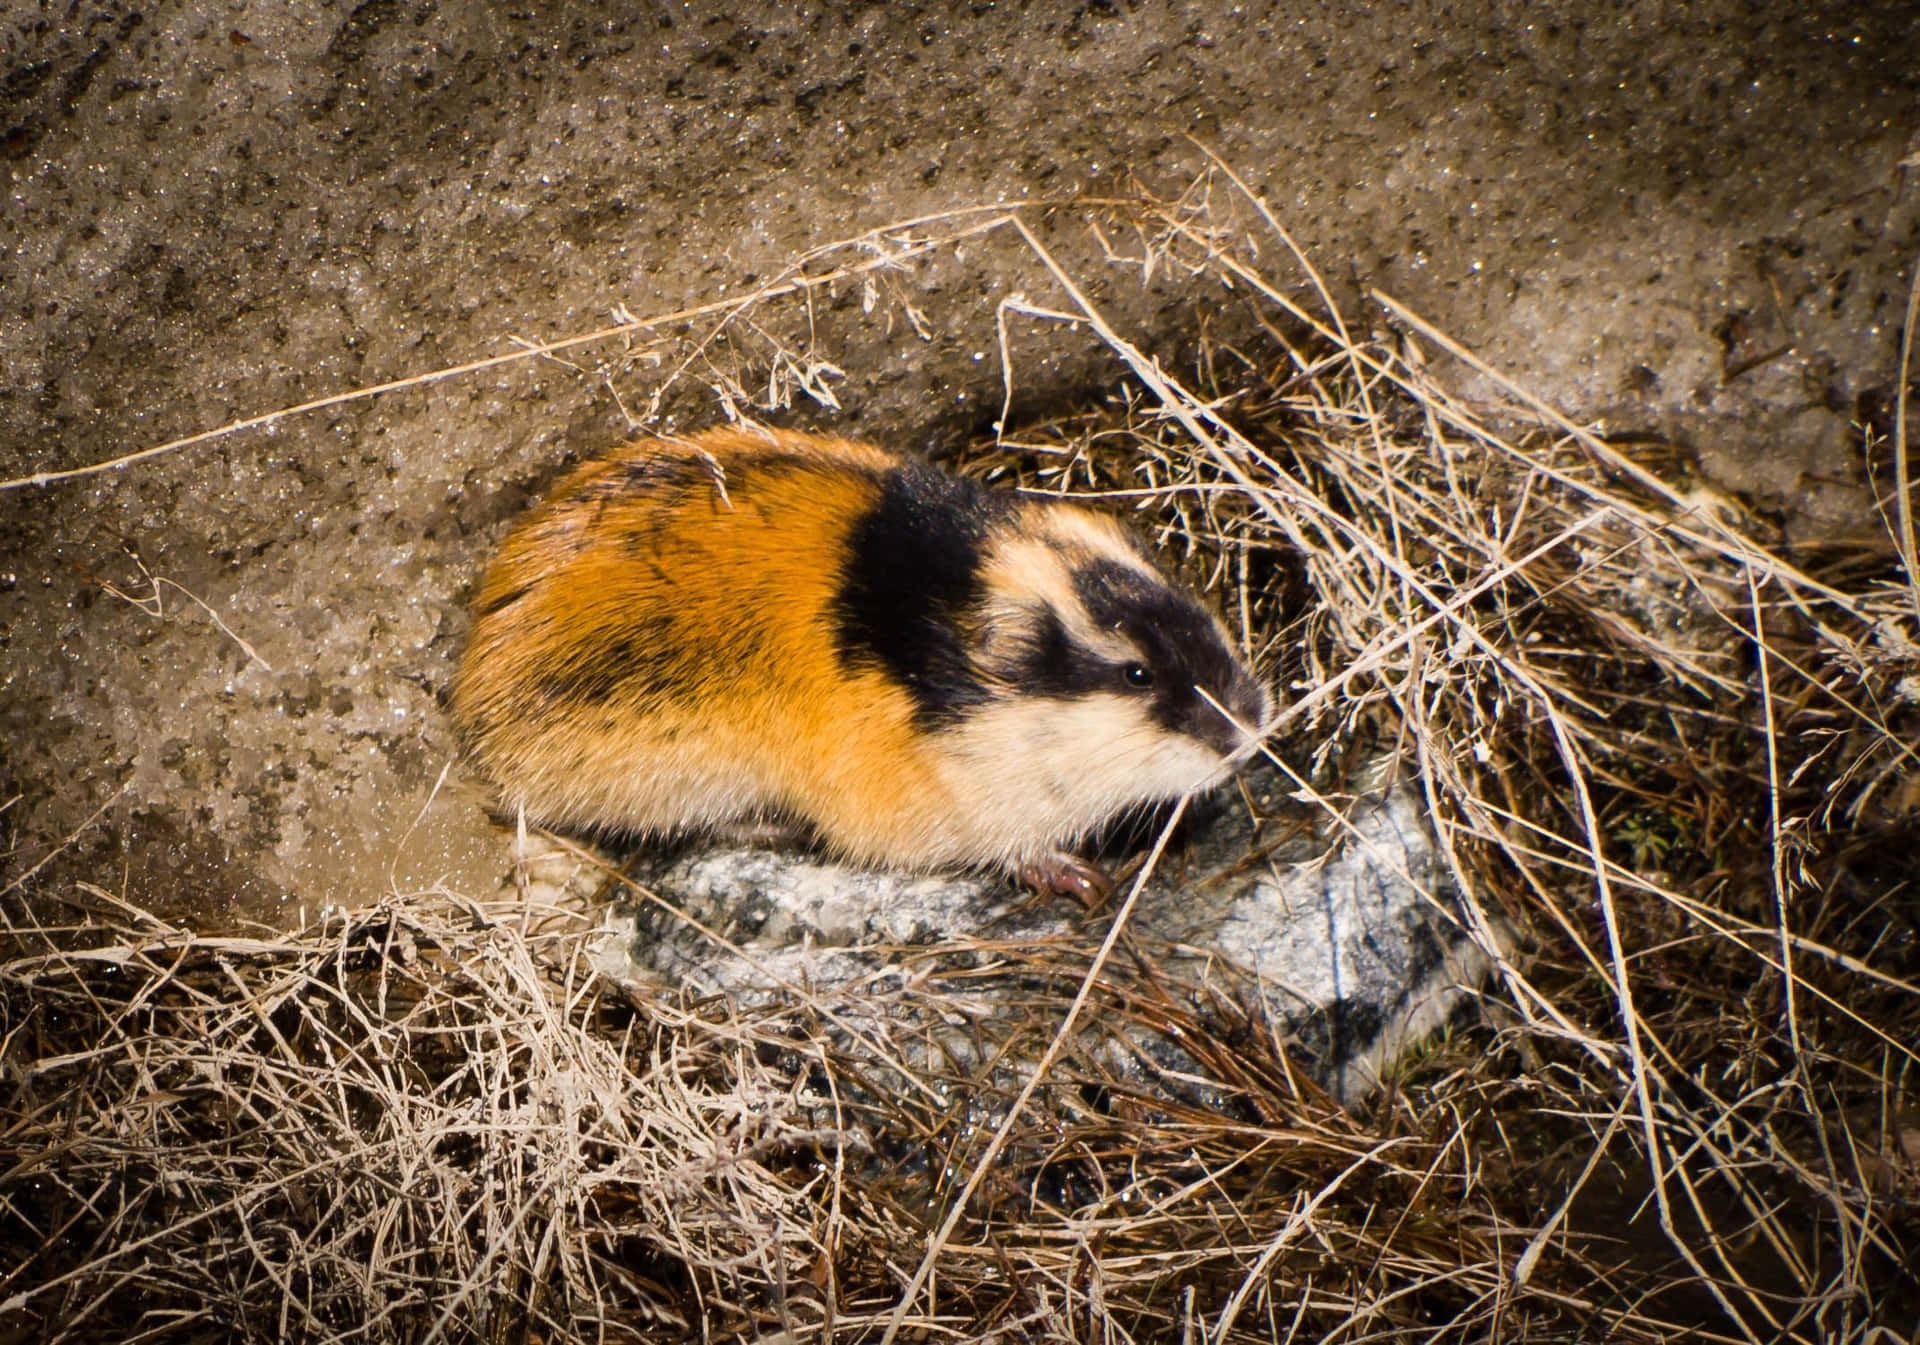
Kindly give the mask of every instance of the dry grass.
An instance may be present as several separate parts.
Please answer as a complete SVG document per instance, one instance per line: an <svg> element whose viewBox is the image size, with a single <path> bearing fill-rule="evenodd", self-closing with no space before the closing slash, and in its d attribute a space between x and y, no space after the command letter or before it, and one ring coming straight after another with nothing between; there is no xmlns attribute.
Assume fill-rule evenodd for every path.
<svg viewBox="0 0 1920 1345"><path fill-rule="evenodd" d="M1081 947L904 949L899 982L757 1010L614 990L586 972L593 934L577 915L414 894L292 936L198 939L93 892L80 926L16 925L5 968L0 1328L43 1339L537 1340L541 1339L1394 1341L1599 1339L1904 1340L1920 1318L1920 910L1910 883L1920 614L1887 545L1786 556L1735 503L1688 479L1677 453L1611 446L1515 389L1496 419L1467 408L1429 370L1447 339L1381 295L1358 336L1264 209L1221 168L1174 202L1081 203L1049 224L1096 231L1111 265L1186 295L1220 324L1182 356L1144 351L1116 327L1032 215L992 213L901 224L801 260L793 275L709 313L637 397L702 382L738 411L833 400L827 299L845 323L894 321L904 341L940 321L916 306L916 266L950 265L953 246L1003 247L1002 351L1092 340L1124 369L1102 404L1010 436L974 468L1137 506L1280 673L1290 704L1274 747L1279 766L1336 809L1346 760L1388 746L1423 789L1471 931L1500 961L1482 1016L1407 1061L1393 1090L1350 1113L1300 1077L1264 1024L1160 981L1150 949ZM1113 1066L1140 1033L1178 1043L1194 1075ZM988 1071L942 1064L948 1031L970 1033ZM635 376L617 354L583 371L620 392ZM1019 994L983 1009L983 977ZM619 336L666 323L622 317Z"/></svg>

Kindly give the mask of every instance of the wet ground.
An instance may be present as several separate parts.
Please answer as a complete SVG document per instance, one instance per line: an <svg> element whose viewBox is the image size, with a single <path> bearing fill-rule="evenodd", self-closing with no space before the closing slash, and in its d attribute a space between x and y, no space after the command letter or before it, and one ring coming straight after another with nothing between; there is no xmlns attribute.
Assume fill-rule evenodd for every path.
<svg viewBox="0 0 1920 1345"><path fill-rule="evenodd" d="M808 248L895 221L970 206L1186 187L1207 164L1198 139L1258 185L1364 328L1381 322L1358 295L1377 286L1421 311L1538 393L1618 434L1667 437L1799 542L1877 538L1858 426L1885 421L1920 222L1920 31L1910 5L1487 6L994 4L844 6L802 17L790 6L648 4L535 7L369 0L359 6L15 4L0 19L0 477L75 467L296 403L606 326L610 312L669 313L763 282ZM579 360L522 362L297 417L108 474L0 494L0 793L10 876L37 870L215 919L230 910L282 922L398 885L490 886L503 864L482 791L462 775L441 705L470 587L506 520L562 461L615 443L658 373ZM1007 250L989 241L912 282L937 291L931 340L870 338L836 348L838 424L920 448L947 449L994 418L1001 376L979 326L1007 285ZM1109 283L1139 331L1191 334L1195 297ZM1035 375L1032 410L1112 373L1065 362ZM697 377L669 410L691 425L725 410ZM1097 257L1085 230L1059 225L1062 255Z"/></svg>

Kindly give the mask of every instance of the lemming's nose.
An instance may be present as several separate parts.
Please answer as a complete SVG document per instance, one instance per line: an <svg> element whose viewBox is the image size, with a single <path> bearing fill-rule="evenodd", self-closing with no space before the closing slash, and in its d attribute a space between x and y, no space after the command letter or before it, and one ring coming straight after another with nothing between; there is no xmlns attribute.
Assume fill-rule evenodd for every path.
<svg viewBox="0 0 1920 1345"><path fill-rule="evenodd" d="M1197 705L1194 720L1198 736L1223 757L1243 756L1265 724L1269 708L1267 693L1254 682L1237 682L1224 696L1196 686Z"/></svg>

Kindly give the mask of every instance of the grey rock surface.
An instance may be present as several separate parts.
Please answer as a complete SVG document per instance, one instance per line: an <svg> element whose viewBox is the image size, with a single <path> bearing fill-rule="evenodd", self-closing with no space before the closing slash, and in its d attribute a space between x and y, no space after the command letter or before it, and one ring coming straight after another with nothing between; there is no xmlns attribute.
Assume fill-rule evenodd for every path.
<svg viewBox="0 0 1920 1345"><path fill-rule="evenodd" d="M1371 1089L1402 1052L1416 1045L1476 992L1492 962L1458 920L1420 801L1404 783L1373 789L1348 805L1341 825L1317 805L1289 799L1273 771L1258 771L1246 783L1259 815L1228 804L1152 874L1129 919L1128 938L1174 995L1199 1001L1222 994L1290 1039L1293 1053L1322 1085L1351 1100ZM662 861L641 860L629 875L655 898L632 903L614 915L598 964L606 975L754 1003L808 994L832 998L841 1021L919 1010L880 992L928 969L901 970L901 953L935 948L949 965L986 964L1005 943L1098 945L1113 910L1087 915L1061 901L1040 902L999 880L916 878L848 870L803 853L747 847L702 848ZM1032 997L1025 976L983 975L968 986L975 1013L1009 1012ZM1174 1071L1197 1073L1171 1042L1144 1023L1129 1043ZM940 1035L947 1057L977 1066L978 1040L958 1031Z"/></svg>

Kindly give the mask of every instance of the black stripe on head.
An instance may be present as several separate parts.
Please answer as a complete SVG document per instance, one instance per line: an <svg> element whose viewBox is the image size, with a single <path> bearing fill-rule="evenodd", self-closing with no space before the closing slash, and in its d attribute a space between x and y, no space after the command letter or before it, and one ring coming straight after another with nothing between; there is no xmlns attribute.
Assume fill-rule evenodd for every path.
<svg viewBox="0 0 1920 1345"><path fill-rule="evenodd" d="M931 729L950 724L989 696L968 657L960 619L982 599L981 555L988 527L1008 506L974 483L918 463L904 463L881 476L879 499L851 528L846 570L834 609L836 647L844 665L853 670L880 668L902 684L914 701L916 724Z"/></svg>
<svg viewBox="0 0 1920 1345"><path fill-rule="evenodd" d="M1120 666L1074 643L1059 615L1044 607L1030 630L1025 632L1010 680L1032 695L1065 699L1116 689L1121 685Z"/></svg>
<svg viewBox="0 0 1920 1345"><path fill-rule="evenodd" d="M1164 728L1200 739L1225 756L1241 747L1240 734L1195 688L1204 689L1251 729L1265 713L1265 697L1224 640L1217 624L1195 599L1156 576L1104 559L1079 568L1074 574L1074 587L1092 625L1121 634L1138 649L1151 685L1138 687L1128 680L1128 664L1104 664L1107 681L1099 689L1150 697L1150 713Z"/></svg>

